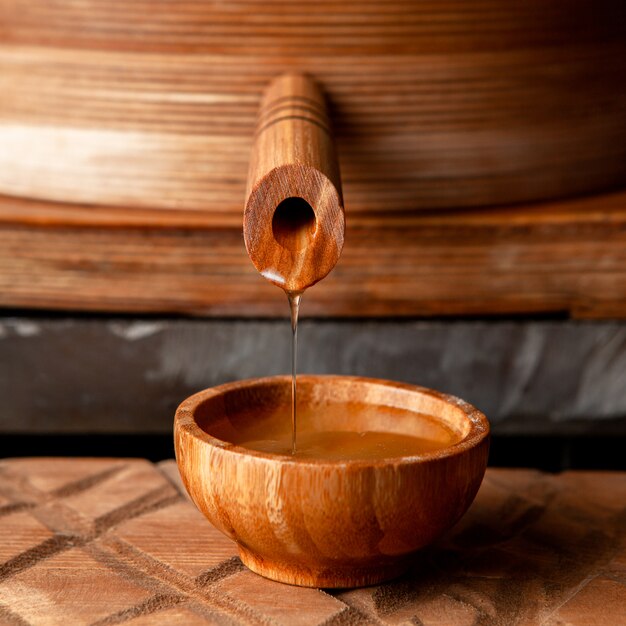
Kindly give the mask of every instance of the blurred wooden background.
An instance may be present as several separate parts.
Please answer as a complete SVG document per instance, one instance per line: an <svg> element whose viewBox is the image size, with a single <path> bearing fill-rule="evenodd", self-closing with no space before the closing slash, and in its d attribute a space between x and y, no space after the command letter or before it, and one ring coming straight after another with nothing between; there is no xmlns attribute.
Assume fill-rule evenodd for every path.
<svg viewBox="0 0 626 626"><path fill-rule="evenodd" d="M228 3L94 0L31 3L27 0L0 0L0 307L248 316L285 315L283 297L257 275L245 254L240 228L248 157L260 93L271 77L289 68L309 71L328 91L339 143L348 226L344 256L331 276L307 295L302 314L318 316L406 316L563 313L576 317L623 317L626 313L626 191L626 50L626 9L622 0L424 1L413 0L296 3L285 0L233 0Z"/></svg>

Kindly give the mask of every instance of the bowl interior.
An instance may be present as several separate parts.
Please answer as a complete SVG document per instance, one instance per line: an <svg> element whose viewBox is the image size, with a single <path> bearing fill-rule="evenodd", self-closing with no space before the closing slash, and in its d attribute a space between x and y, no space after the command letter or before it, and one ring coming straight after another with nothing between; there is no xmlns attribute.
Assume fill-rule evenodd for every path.
<svg viewBox="0 0 626 626"><path fill-rule="evenodd" d="M349 448L356 432L362 437L376 437L385 444L380 455L403 456L410 453L397 442L406 437L420 439L424 444L421 450L424 454L452 446L466 439L474 429L472 414L473 408L453 398L422 388L376 380L345 377L301 376L298 380L297 421L298 443L315 440L319 444L321 435L328 435L328 442L320 444L328 451L329 441L350 458ZM278 454L286 454L286 449L264 444L259 448L249 442L287 441L291 435L291 380L287 377L275 377L231 384L216 388L196 405L193 412L194 421L205 433L223 442Z"/></svg>

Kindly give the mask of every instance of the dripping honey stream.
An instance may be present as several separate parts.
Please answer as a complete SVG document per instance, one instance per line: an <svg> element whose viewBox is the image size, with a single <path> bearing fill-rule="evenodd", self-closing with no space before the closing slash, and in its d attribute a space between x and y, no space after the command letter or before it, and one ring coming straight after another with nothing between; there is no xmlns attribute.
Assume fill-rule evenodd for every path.
<svg viewBox="0 0 626 626"><path fill-rule="evenodd" d="M338 161L324 95L318 84L306 75L290 73L280 76L270 84L262 99L248 177L248 191L243 224L244 240L251 260L261 275L285 291L288 297L292 334L291 367L291 452L295 455L297 446L297 336L300 301L304 292L327 275L336 264L343 247L345 223Z"/></svg>
<svg viewBox="0 0 626 626"><path fill-rule="evenodd" d="M345 223L338 161L325 100L320 88L308 75L288 74L279 77L268 87L261 104L248 177L248 196L244 213L243 231L248 255L262 276L283 290L288 297L292 336L291 347L291 390L290 407L284 407L283 426L269 436L267 419L256 419L258 427L249 431L243 438L234 432L230 440L250 449L291 455L299 458L313 455L319 458L378 458L417 454L450 445L452 438L442 431L428 438L414 436L410 433L376 432L365 424L360 431L339 430L323 416L310 416L306 405L299 407L297 370L298 322L302 296L306 290L325 277L337 263L343 246ZM378 421L377 409L370 407L366 412L372 425ZM304 411L306 427L302 429L298 417L299 411ZM314 424L326 423L325 430L319 430Z"/></svg>
<svg viewBox="0 0 626 626"><path fill-rule="evenodd" d="M292 331L291 375L234 382L197 393L178 406L174 432L178 466L185 486L196 505L218 529L237 542L240 558L251 570L280 582L317 587L350 587L373 584L398 576L410 566L412 555L453 525L470 505L482 480L487 460L489 427L484 415L463 401L428 389L389 381L343 376L297 376L298 320L302 294L334 269L343 248L345 224L339 167L322 89L308 76L286 73L271 83L262 98L250 164L243 228L247 253L259 273L284 291L288 296Z"/></svg>

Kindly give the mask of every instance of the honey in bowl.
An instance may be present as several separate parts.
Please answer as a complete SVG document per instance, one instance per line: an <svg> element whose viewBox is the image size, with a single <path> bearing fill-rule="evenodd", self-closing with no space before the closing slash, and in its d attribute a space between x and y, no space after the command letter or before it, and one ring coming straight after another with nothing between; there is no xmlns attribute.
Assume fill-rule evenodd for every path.
<svg viewBox="0 0 626 626"><path fill-rule="evenodd" d="M210 434L226 442L251 450L280 455L288 455L298 459L349 460L372 460L422 455L450 447L461 440L462 435L443 422L427 415L401 408L352 403L348 405L330 403L311 407L304 404L298 407L298 425L297 446L294 454L292 447L292 431L288 405L238 410L208 429Z"/></svg>

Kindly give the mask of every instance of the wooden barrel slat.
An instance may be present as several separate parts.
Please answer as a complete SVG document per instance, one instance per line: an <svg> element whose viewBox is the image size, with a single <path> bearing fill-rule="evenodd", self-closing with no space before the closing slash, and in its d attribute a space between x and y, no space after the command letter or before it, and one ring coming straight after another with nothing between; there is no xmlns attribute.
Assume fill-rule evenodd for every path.
<svg viewBox="0 0 626 626"><path fill-rule="evenodd" d="M295 2L288 0L183 0L48 0L0 0L0 306L122 311L179 312L215 315L285 315L283 300L255 274L242 246L241 221L249 157L262 90L272 78L286 71L309 72L327 92L340 158L347 223L344 257L321 287L308 292L304 315L405 315L567 312L577 317L626 316L625 194L609 192L626 184L626 5L620 0L471 0L374 0Z"/></svg>
<svg viewBox="0 0 626 626"><path fill-rule="evenodd" d="M91 0L32 3L25 0L0 0L2 35L0 46L0 143L10 148L0 158L0 193L59 202L161 209L175 207L210 212L240 212L254 117L263 87L278 73L297 69L317 77L329 95L346 180L345 193L347 211L415 210L523 202L591 192L625 183L626 175L626 95L617 87L626 82L626 10L620 0L549 0L509 3L498 0L463 2L374 1L295 3L284 0L217 3ZM35 134L39 138L33 152L20 147ZM382 172L388 171L396 188L388 193ZM126 186L129 175L138 178L134 191ZM431 181L441 180L445 170L446 185L437 189ZM501 182L503 163L507 172L507 184Z"/></svg>

